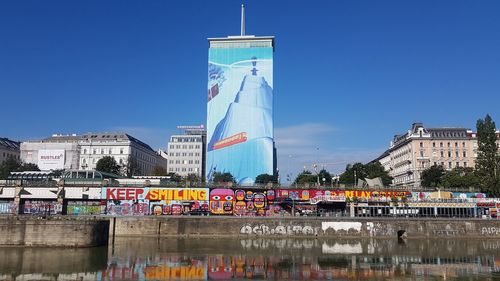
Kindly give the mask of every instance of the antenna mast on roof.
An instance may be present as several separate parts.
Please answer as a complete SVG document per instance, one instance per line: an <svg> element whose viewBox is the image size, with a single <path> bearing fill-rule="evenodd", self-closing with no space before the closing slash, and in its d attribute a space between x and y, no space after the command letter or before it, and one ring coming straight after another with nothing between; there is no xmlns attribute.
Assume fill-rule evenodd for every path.
<svg viewBox="0 0 500 281"><path fill-rule="evenodd" d="M244 36L245 34L245 25L244 10L244 6L242 3L241 8L241 36Z"/></svg>

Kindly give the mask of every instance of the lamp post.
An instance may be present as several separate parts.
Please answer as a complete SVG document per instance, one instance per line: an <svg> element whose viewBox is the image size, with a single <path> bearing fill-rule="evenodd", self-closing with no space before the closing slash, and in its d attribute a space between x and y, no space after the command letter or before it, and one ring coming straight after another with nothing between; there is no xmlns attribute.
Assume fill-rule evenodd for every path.
<svg viewBox="0 0 500 281"><path fill-rule="evenodd" d="M355 183L357 183L356 179L357 175L356 174L356 170L354 170L354 186L355 188L357 184Z"/></svg>

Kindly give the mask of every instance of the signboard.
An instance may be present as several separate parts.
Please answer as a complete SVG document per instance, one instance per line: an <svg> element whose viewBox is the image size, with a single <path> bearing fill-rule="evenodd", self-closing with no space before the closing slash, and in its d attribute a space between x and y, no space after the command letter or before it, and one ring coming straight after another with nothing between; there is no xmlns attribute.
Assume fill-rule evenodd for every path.
<svg viewBox="0 0 500 281"><path fill-rule="evenodd" d="M65 157L65 150L59 150L39 150L38 153L38 162L37 164L41 171L42 170L53 170L64 169Z"/></svg>
<svg viewBox="0 0 500 281"><path fill-rule="evenodd" d="M262 174L273 174L274 142L273 135L273 47L242 47L240 43L234 42L228 42L227 48L209 48L207 120L207 178L210 182L215 172L230 172L239 184L253 184L257 175ZM233 48L231 44L236 44Z"/></svg>

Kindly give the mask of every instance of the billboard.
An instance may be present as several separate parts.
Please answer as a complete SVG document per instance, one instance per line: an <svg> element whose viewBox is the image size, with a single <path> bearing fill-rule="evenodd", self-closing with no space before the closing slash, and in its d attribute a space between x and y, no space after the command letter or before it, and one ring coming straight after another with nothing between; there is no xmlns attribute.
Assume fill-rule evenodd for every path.
<svg viewBox="0 0 500 281"><path fill-rule="evenodd" d="M251 184L255 182L255 177L261 174L273 174L274 141L273 136L273 47L255 47L241 48L242 43L234 42L228 42L230 48L209 48L208 77L207 130L207 164L206 175L210 182L215 172L230 172L239 184Z"/></svg>
<svg viewBox="0 0 500 281"><path fill-rule="evenodd" d="M39 150L38 153L38 162L37 164L40 170L53 170L64 169L65 157L65 150L59 150L61 149L57 150Z"/></svg>

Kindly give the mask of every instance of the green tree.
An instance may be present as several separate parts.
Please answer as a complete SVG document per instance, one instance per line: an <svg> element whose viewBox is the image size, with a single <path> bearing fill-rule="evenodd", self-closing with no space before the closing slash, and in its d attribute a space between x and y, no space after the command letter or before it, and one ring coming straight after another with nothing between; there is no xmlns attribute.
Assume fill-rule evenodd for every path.
<svg viewBox="0 0 500 281"><path fill-rule="evenodd" d="M318 174L319 179L320 183L320 184L325 185L331 185L332 177L330 173L324 169L322 169Z"/></svg>
<svg viewBox="0 0 500 281"><path fill-rule="evenodd" d="M153 175L151 176L166 176L167 174L167 170L161 166L157 165L155 166L154 166L151 174Z"/></svg>
<svg viewBox="0 0 500 281"><path fill-rule="evenodd" d="M447 187L454 188L452 187L461 188L465 188L477 186L479 182L473 168L469 167L457 167L445 173L442 178L442 186Z"/></svg>
<svg viewBox="0 0 500 281"><path fill-rule="evenodd" d="M40 170L37 164L31 163L23 163L15 170L20 172L27 171L40 171Z"/></svg>
<svg viewBox="0 0 500 281"><path fill-rule="evenodd" d="M377 161L377 162L372 163L365 165L365 166L364 170L366 174L366 178L372 179L377 178L381 178L382 182L384 186L388 186L392 183L392 179L393 179L385 169L381 163Z"/></svg>
<svg viewBox="0 0 500 281"><path fill-rule="evenodd" d="M350 164L346 165L346 170L340 175L339 179L339 183L341 183L347 185L353 185L355 180L355 174L356 176L356 181L360 179L362 179L366 178L365 165L362 165L364 164L358 162L352 165Z"/></svg>
<svg viewBox="0 0 500 281"><path fill-rule="evenodd" d="M196 183L201 181L201 178L195 173L190 173L184 178L186 182Z"/></svg>
<svg viewBox="0 0 500 281"><path fill-rule="evenodd" d="M277 176L266 174L261 174L256 177L255 182L257 184L264 184L273 183L277 183L278 179Z"/></svg>
<svg viewBox="0 0 500 281"><path fill-rule="evenodd" d="M169 177L170 177L170 181L174 182L179 183L182 181L182 177L179 175L173 172L171 172L166 175Z"/></svg>
<svg viewBox="0 0 500 281"><path fill-rule="evenodd" d="M223 173L219 172L215 172L213 175L213 182L216 183L236 183L236 182L232 174L228 172Z"/></svg>
<svg viewBox="0 0 500 281"><path fill-rule="evenodd" d="M137 159L131 155L129 155L127 159L127 162L123 165L122 170L122 174L127 177L130 178L141 174L141 170L139 165Z"/></svg>
<svg viewBox="0 0 500 281"><path fill-rule="evenodd" d="M96 164L96 170L101 172L110 173L118 175L120 172L120 168L113 156L104 156L104 157L98 160Z"/></svg>
<svg viewBox="0 0 500 281"><path fill-rule="evenodd" d="M430 167L421 172L421 185L425 187L438 187L442 186L442 179L445 173L445 172L442 166L438 165L434 165Z"/></svg>
<svg viewBox="0 0 500 281"><path fill-rule="evenodd" d="M9 176L11 172L16 171L22 165L13 157L8 157L0 166L0 177L1 179L5 179Z"/></svg>
<svg viewBox="0 0 500 281"><path fill-rule="evenodd" d="M310 171L303 171L302 173L298 174L294 182L294 183L299 184L313 183L317 183L317 175L313 175Z"/></svg>
<svg viewBox="0 0 500 281"><path fill-rule="evenodd" d="M477 130L477 135L478 149L476 163L476 174L480 181L481 190L493 196L500 196L500 156L498 150L496 127L495 123L489 115L486 115L485 119L479 119L476 124Z"/></svg>

